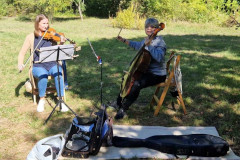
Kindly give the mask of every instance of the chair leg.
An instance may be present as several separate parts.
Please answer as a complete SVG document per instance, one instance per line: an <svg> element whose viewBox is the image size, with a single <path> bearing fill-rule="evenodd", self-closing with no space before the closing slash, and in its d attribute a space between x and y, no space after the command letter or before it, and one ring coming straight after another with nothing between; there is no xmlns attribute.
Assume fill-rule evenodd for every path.
<svg viewBox="0 0 240 160"><path fill-rule="evenodd" d="M64 88L64 94L63 99L66 103L66 92Z"/></svg>
<svg viewBox="0 0 240 160"><path fill-rule="evenodd" d="M160 101L159 101L156 109L154 113L154 115L155 117L158 113L160 109L160 107L161 107L164 100L169 87L169 85L165 86L165 87L160 98Z"/></svg>
<svg viewBox="0 0 240 160"><path fill-rule="evenodd" d="M160 98L160 102L159 100L156 110L155 108L154 116L156 116L157 115L164 100L170 85L173 78L174 74L175 73L171 72L167 81L166 86L165 86L161 96Z"/></svg>
<svg viewBox="0 0 240 160"><path fill-rule="evenodd" d="M34 106L35 105L37 105L36 99L36 95L33 95Z"/></svg>
<svg viewBox="0 0 240 160"><path fill-rule="evenodd" d="M183 108L184 113L186 116L187 113L185 105L182 97L181 92L179 95L179 99L178 99L180 102Z"/></svg>
<svg viewBox="0 0 240 160"><path fill-rule="evenodd" d="M177 96L177 102L180 107L181 103L179 99L179 96Z"/></svg>
<svg viewBox="0 0 240 160"><path fill-rule="evenodd" d="M160 89L160 87L156 87L158 88L156 89L151 101L150 106L150 110L153 110L154 103L155 101L154 96L157 96Z"/></svg>

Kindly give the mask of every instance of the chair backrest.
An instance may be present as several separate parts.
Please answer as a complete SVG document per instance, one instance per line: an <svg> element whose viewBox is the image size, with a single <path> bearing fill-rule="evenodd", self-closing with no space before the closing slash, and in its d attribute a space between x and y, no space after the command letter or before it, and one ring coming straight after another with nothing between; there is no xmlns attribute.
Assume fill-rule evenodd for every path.
<svg viewBox="0 0 240 160"><path fill-rule="evenodd" d="M175 54L174 50L170 55L166 65L167 74L169 75L171 70L170 69L170 64L171 64L173 59L174 59Z"/></svg>
<svg viewBox="0 0 240 160"><path fill-rule="evenodd" d="M172 52L170 55L169 59L168 59L166 67L167 69L168 76L170 76L171 72L173 75L173 79L172 83L176 84L177 89L182 93L182 76L180 66L180 61L181 57L180 55L176 55L175 52Z"/></svg>
<svg viewBox="0 0 240 160"><path fill-rule="evenodd" d="M179 55L177 55L176 59L175 57L174 66L174 79L176 83L176 86L181 93L181 95L183 91L182 90L182 75L180 67L180 62L181 56Z"/></svg>
<svg viewBox="0 0 240 160"><path fill-rule="evenodd" d="M180 62L181 56L179 55L175 55L175 52L172 52L166 64L167 76L166 81L158 84L154 94L152 98L152 100L150 104L150 109L153 109L154 104L155 104L156 102L157 106L154 113L155 117L157 115L162 105L166 95L170 87L170 91L173 97L177 97L178 104L182 106L183 108L184 114L188 113L186 111L185 105L182 98L182 82L181 78L182 78L180 67ZM160 98L158 94L160 90L160 87L164 87L160 96Z"/></svg>
<svg viewBox="0 0 240 160"><path fill-rule="evenodd" d="M32 71L33 65L30 65L29 70L29 78L33 89L37 88L34 77L33 76Z"/></svg>

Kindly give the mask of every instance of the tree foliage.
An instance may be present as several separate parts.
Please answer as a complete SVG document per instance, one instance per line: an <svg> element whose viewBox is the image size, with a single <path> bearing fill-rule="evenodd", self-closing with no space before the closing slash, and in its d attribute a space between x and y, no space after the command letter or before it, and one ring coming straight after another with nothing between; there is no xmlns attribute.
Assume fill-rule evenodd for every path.
<svg viewBox="0 0 240 160"><path fill-rule="evenodd" d="M74 3L78 8L79 13L82 18L83 13L88 16L105 17L115 17L118 11L122 10L129 8L133 3L136 13L141 17L156 17L165 20L180 20L196 22L223 21L226 19L226 16L233 16L238 19L240 7L240 0L85 0L87 1L81 0L1 0L0 15L5 16L10 16L21 15L28 16L35 15L40 13L44 13L48 15L50 19L57 13L61 13L72 12L74 15L74 10L71 8Z"/></svg>
<svg viewBox="0 0 240 160"><path fill-rule="evenodd" d="M133 1L136 5L138 9L138 12L143 16L153 16L165 19L176 20L182 20L198 22L202 22L211 21L215 18L220 14L224 14L229 15L235 13L233 14L238 14L240 7L239 9L240 0L133 0Z"/></svg>
<svg viewBox="0 0 240 160"><path fill-rule="evenodd" d="M7 8L3 8L1 5L0 12L1 10L0 15L6 16L10 16L19 15L29 16L29 18L35 17L38 14L46 14L49 18L51 20L53 16L56 12L62 12L66 11L69 6L71 6L72 2L72 0L28 0L2 0L6 7Z"/></svg>
<svg viewBox="0 0 240 160"><path fill-rule="evenodd" d="M90 16L103 17L116 16L116 13L121 5L125 7L131 0L87 0L86 3L86 15Z"/></svg>
<svg viewBox="0 0 240 160"><path fill-rule="evenodd" d="M140 18L140 17L136 11L133 4L132 5L127 8L129 9L121 10L118 13L117 11L117 15L115 19L114 20L113 18L111 22L114 27L126 28L131 29L142 29L144 25L145 19Z"/></svg>
<svg viewBox="0 0 240 160"><path fill-rule="evenodd" d="M40 8L38 8L41 13L44 13L49 16L50 20L52 20L54 13L63 11L69 6L71 6L71 2L73 1L69 0L39 0L37 6Z"/></svg>

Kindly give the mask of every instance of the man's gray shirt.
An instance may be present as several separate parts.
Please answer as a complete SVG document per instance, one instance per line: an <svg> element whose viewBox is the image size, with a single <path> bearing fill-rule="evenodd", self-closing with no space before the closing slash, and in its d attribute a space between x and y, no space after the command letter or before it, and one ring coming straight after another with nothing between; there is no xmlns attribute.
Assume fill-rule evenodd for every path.
<svg viewBox="0 0 240 160"><path fill-rule="evenodd" d="M145 46L145 49L149 51L151 55L151 61L148 70L146 71L156 75L163 76L167 74L166 71L165 57L166 51L166 44L161 36L156 36L152 41L150 45L149 46ZM144 45L145 39L140 42L133 41L129 41L129 46L135 49L136 50L138 50Z"/></svg>

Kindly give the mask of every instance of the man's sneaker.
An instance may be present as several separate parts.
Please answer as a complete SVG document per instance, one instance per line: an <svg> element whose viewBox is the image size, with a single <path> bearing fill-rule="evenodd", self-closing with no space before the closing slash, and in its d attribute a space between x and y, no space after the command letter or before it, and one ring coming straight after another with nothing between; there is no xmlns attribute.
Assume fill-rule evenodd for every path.
<svg viewBox="0 0 240 160"><path fill-rule="evenodd" d="M43 112L44 111L45 99L40 99L37 107L37 112Z"/></svg>
<svg viewBox="0 0 240 160"><path fill-rule="evenodd" d="M65 104L63 102L61 105L62 109L61 107L61 112L67 112L69 110Z"/></svg>
<svg viewBox="0 0 240 160"><path fill-rule="evenodd" d="M119 110L119 105L118 107L117 101L113 101L115 102L111 102L109 106L110 107L115 108L113 109Z"/></svg>
<svg viewBox="0 0 240 160"><path fill-rule="evenodd" d="M116 116L115 114L115 119L118 120L123 118L126 114L122 108L117 112Z"/></svg>

